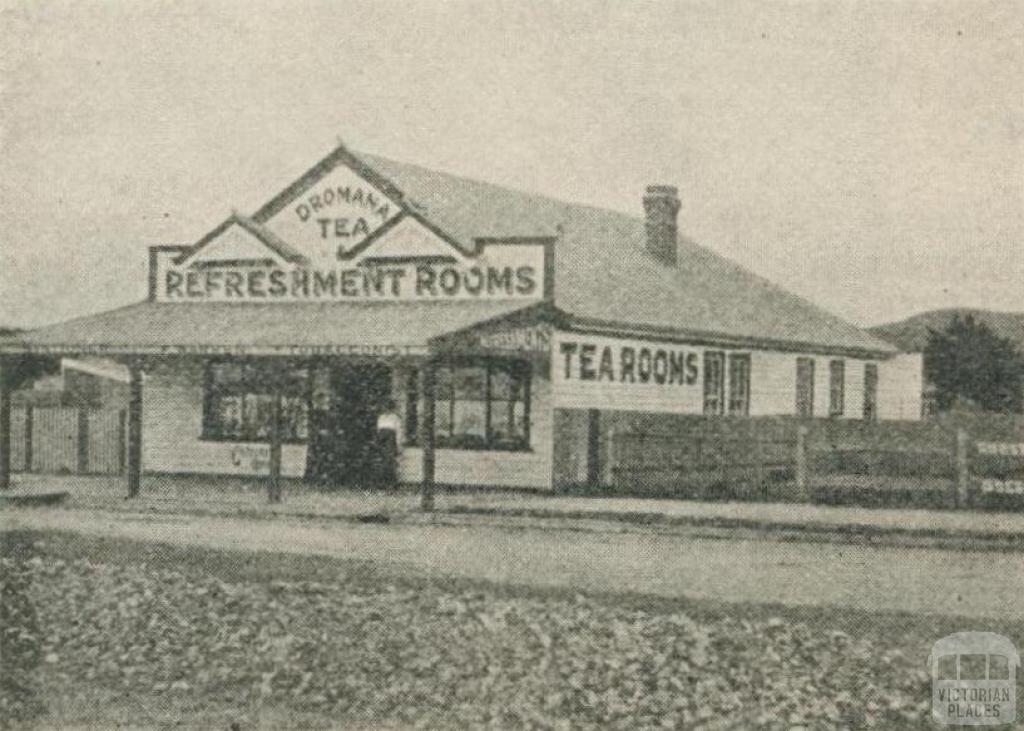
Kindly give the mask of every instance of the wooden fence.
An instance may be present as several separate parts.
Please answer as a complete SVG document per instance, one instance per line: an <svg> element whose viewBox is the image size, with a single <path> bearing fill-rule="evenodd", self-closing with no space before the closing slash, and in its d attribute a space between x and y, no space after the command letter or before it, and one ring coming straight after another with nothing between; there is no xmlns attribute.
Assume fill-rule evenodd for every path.
<svg viewBox="0 0 1024 731"><path fill-rule="evenodd" d="M12 408L11 421L11 467L13 472L31 472L49 474L122 474L125 466L126 414L124 410L94 409L63 407L30 407Z"/></svg>
<svg viewBox="0 0 1024 731"><path fill-rule="evenodd" d="M613 435L609 450L611 483L615 485L629 484L640 492L651 495L670 495L679 497L779 499L792 493L796 466L792 439L781 436L757 434L750 439L721 433L712 432L693 436L684 442L671 435L623 433Z"/></svg>
<svg viewBox="0 0 1024 731"><path fill-rule="evenodd" d="M603 493L706 499L808 501L820 503L947 508L1024 508L1024 443L1019 422L996 419L991 429L982 420L971 424L990 439L980 440L954 421L896 422L867 422L848 420L803 420L789 418L732 419L668 416L615 415L608 418L602 413L600 485L584 488Z"/></svg>

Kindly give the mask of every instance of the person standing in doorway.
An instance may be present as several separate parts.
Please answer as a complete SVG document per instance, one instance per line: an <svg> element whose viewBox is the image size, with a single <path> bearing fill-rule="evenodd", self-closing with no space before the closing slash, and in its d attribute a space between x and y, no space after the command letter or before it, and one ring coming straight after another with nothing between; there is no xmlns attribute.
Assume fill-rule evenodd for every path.
<svg viewBox="0 0 1024 731"><path fill-rule="evenodd" d="M383 410L377 418L377 428L378 456L377 484L386 489L393 489L398 485L397 471L397 463L399 451L401 444L401 419L396 410L396 405L393 399L389 398L384 402Z"/></svg>

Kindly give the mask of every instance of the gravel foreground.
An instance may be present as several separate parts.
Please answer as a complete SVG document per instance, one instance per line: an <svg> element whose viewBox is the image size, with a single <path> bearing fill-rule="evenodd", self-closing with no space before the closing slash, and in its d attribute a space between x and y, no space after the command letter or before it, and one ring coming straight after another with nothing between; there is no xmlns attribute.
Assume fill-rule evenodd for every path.
<svg viewBox="0 0 1024 731"><path fill-rule="evenodd" d="M209 555L182 569L131 559L80 558L53 549L51 534L6 535L0 566L0 651L4 664L0 694L0 716L13 726L247 728L622 728L769 729L928 728L930 679L922 663L874 640L815 628L780 617L700 619L670 608L645 610L598 596L518 596L436 580L410 581L339 569L327 580L259 579L262 554L250 560L255 567L230 581L203 566Z"/></svg>

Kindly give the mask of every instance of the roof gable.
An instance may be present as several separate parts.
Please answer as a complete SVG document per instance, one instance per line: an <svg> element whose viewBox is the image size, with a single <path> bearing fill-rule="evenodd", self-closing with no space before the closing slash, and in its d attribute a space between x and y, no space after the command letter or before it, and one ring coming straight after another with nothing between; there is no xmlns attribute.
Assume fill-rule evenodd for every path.
<svg viewBox="0 0 1024 731"><path fill-rule="evenodd" d="M187 248L174 262L179 265L206 266L217 264L297 264L305 262L305 257L270 231L253 221L234 212L223 222L207 234L194 245Z"/></svg>
<svg viewBox="0 0 1024 731"><path fill-rule="evenodd" d="M293 246L311 261L320 264L357 259L371 254L375 258L449 258L473 255L472 248L450 236L417 209L397 186L341 145L337 149L308 171L255 213L253 219Z"/></svg>

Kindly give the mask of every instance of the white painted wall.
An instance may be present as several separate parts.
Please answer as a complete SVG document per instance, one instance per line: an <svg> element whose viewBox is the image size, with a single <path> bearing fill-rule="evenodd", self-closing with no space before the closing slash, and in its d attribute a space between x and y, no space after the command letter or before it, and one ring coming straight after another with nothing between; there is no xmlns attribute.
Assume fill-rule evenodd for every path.
<svg viewBox="0 0 1024 731"><path fill-rule="evenodd" d="M198 361L175 360L146 371L143 384L143 469L152 472L243 475L266 474L269 460L269 446L265 444L203 441L200 437L202 429L203 369ZM291 477L302 477L305 467L305 445L285 444L282 448L282 474Z"/></svg>
<svg viewBox="0 0 1024 731"><path fill-rule="evenodd" d="M879 418L884 419L921 420L923 384L923 357L921 353L903 353L881 363L879 369Z"/></svg>
<svg viewBox="0 0 1024 731"><path fill-rule="evenodd" d="M751 355L751 416L794 415L796 406L796 363L798 357L811 357L815 362L814 417L830 417L830 362L837 359L845 362L843 419L859 419L863 417L864 367L867 360L822 354L721 348L633 339L625 339L556 332L553 339L552 354L553 402L556 408L585 408L695 414L703 413L704 354L706 350L723 351L727 356L733 352ZM609 382L581 380L575 371L566 379L564 356L561 352L561 342L593 343L599 354L604 346L618 348L624 346L670 349L697 353L700 373L694 385ZM920 356L901 355L889 361L880 362L878 398L880 419L920 419Z"/></svg>
<svg viewBox="0 0 1024 731"><path fill-rule="evenodd" d="M267 473L269 446L265 444L203 441L200 437L202 428L203 370L199 362L176 361L152 368L145 375L143 393L143 469L153 472L243 475L263 475ZM531 452L520 452L437 449L436 480L440 483L481 486L503 486L550 489L552 469L552 419L550 382L543 368L536 368L531 386ZM306 445L286 444L282 448L282 475L300 478L305 472ZM402 481L417 482L422 477L422 449L405 448L400 456L399 476ZM396 402L404 409L404 370L396 367Z"/></svg>

